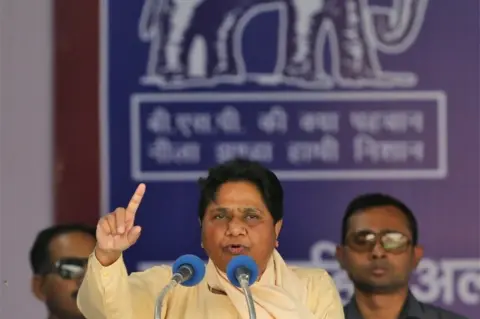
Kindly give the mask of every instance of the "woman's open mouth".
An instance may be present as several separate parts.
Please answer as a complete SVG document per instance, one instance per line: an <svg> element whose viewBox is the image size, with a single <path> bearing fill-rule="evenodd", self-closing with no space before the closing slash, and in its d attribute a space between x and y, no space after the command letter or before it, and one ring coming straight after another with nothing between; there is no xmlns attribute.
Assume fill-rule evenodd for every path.
<svg viewBox="0 0 480 319"><path fill-rule="evenodd" d="M245 253L247 249L245 246L241 245L229 245L224 248L228 253L229 253L233 255L241 255Z"/></svg>

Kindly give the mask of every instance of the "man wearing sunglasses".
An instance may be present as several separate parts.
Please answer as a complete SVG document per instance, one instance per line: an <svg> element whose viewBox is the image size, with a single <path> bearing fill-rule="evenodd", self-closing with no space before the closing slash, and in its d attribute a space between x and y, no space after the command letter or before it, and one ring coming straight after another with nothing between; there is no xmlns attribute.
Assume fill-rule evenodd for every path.
<svg viewBox="0 0 480 319"><path fill-rule="evenodd" d="M416 220L412 212L405 204L390 196L382 194L367 194L355 198L348 206L342 222L342 244L337 247L336 257L342 267L348 274L354 285L355 293L352 299L344 308L345 319L468 319L435 306L423 304L416 299L409 290L408 284L410 276L423 256L423 249L417 244L418 236L418 229Z"/></svg>
<svg viewBox="0 0 480 319"><path fill-rule="evenodd" d="M57 225L43 230L38 234L30 252L30 261L33 273L32 284L32 290L34 295L41 301L45 303L48 311L48 319L83 319L84 317L76 306L76 298L80 284L83 278L89 255L94 249L96 243L95 228L82 225Z"/></svg>

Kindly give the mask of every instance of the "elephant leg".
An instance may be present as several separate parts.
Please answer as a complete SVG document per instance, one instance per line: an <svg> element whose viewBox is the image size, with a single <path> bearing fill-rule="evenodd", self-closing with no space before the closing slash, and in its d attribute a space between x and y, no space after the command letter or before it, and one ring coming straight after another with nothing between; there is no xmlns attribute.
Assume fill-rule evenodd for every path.
<svg viewBox="0 0 480 319"><path fill-rule="evenodd" d="M237 61L235 57L235 47L234 36L236 28L236 22L237 24L239 18L237 17L233 27L229 28L227 32L226 43L226 54L224 58L224 62L225 66L222 71L222 74L234 75L238 74L238 70Z"/></svg>
<svg viewBox="0 0 480 319"><path fill-rule="evenodd" d="M143 22L142 29L143 35L146 41L150 41L150 46L146 74L147 77L154 77L163 79L166 71L166 57L165 50L167 42L167 35L169 31L169 26L168 21L169 13L172 3L165 1L159 2L149 2L145 4L147 6L142 13L142 18Z"/></svg>
<svg viewBox="0 0 480 319"><path fill-rule="evenodd" d="M181 66L178 68L169 70L168 75L170 79L178 80L182 80L189 77L188 71L190 67L189 56L194 38L199 34L195 29L195 24L196 23L192 22L185 32L184 37L178 52L178 64Z"/></svg>
<svg viewBox="0 0 480 319"><path fill-rule="evenodd" d="M316 52L318 31L325 18L324 9L325 11L325 2L317 0L293 0L291 4L291 11L293 18L293 24L288 34L292 34L293 39L293 48L287 60L287 65L285 69L285 75L291 78L295 78L310 82L312 81L316 82L322 86L331 86L331 78L324 72L322 68L318 69L316 63Z"/></svg>
<svg viewBox="0 0 480 319"><path fill-rule="evenodd" d="M218 65L219 61L218 50L215 41L211 40L216 38L216 33L211 30L209 30L209 32L203 34L206 40L205 42L206 44L206 54L207 58L206 65L206 76L207 78L211 78L216 76L216 69Z"/></svg>
<svg viewBox="0 0 480 319"><path fill-rule="evenodd" d="M216 75L216 70L220 62L219 49L219 31L221 28L223 18L218 5L214 0L206 0L195 9L194 18L187 31L185 37L185 43L189 43L189 47L185 46L181 56L181 60L186 66L188 63L188 55L190 52L190 47L195 37L200 36L204 38L205 52L205 77L210 78ZM220 13L212 16L212 11L216 10Z"/></svg>
<svg viewBox="0 0 480 319"><path fill-rule="evenodd" d="M324 14L320 14L312 19L311 24L311 32L309 33L307 47L308 53L300 60L290 62L287 69L287 76L297 78L310 83L316 87L329 88L333 87L333 77L326 72L323 57L323 49L327 40L326 36L319 39L319 31L326 18ZM322 52L320 55L319 47Z"/></svg>
<svg viewBox="0 0 480 319"><path fill-rule="evenodd" d="M155 37L152 40L150 49L148 70L149 75L155 76L159 76L163 77L166 72L166 58L165 49L167 41L166 40L166 36L168 25L164 19L164 15L160 15L159 23L158 23Z"/></svg>
<svg viewBox="0 0 480 319"><path fill-rule="evenodd" d="M234 36L238 28L238 22L245 14L248 11L256 5L275 2L280 0L228 0L231 2L227 5L222 5L225 10L217 35L217 48L218 64L215 69L215 74L220 75L237 75L243 70L239 70L239 61L237 60L242 58L242 53L236 51L240 49L236 44Z"/></svg>
<svg viewBox="0 0 480 319"><path fill-rule="evenodd" d="M174 4L169 16L165 48L166 72L170 77L178 76L183 77L188 74L187 69L185 58L185 51L187 51L191 44L188 40L185 44L185 37L195 17L195 10L202 0L192 0L190 1L174 0Z"/></svg>
<svg viewBox="0 0 480 319"><path fill-rule="evenodd" d="M340 14L333 18L333 22L335 27L335 36L337 40L335 46L336 55L333 64L333 69L336 76L339 80L352 81L363 79L373 78L376 76L375 67L375 62L369 52L372 44L366 35L361 23L362 18L360 12L360 8L356 5L355 1L348 0L341 4L338 8Z"/></svg>
<svg viewBox="0 0 480 319"><path fill-rule="evenodd" d="M235 46L234 36L237 29L238 22L246 10L244 8L238 9L232 10L227 14L224 17L221 22L217 32L216 43L216 56L218 57L217 64L214 71L214 75L238 75L238 70L235 54L235 50L238 50Z"/></svg>

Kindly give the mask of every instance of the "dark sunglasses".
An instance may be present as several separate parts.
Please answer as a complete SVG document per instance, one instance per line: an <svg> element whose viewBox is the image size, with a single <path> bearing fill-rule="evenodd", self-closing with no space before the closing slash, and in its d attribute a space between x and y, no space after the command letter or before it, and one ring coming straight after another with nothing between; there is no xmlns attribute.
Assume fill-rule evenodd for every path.
<svg viewBox="0 0 480 319"><path fill-rule="evenodd" d="M357 252L371 252L378 242L385 251L393 253L401 253L405 251L411 244L411 240L404 234L399 232L393 231L385 231L376 233L371 231L360 231L355 233L350 234L346 239L346 246Z"/></svg>
<svg viewBox="0 0 480 319"><path fill-rule="evenodd" d="M69 280L78 279L82 278L84 276L86 267L88 262L88 258L65 258L59 260L43 274L50 274L52 273L57 274L63 279Z"/></svg>

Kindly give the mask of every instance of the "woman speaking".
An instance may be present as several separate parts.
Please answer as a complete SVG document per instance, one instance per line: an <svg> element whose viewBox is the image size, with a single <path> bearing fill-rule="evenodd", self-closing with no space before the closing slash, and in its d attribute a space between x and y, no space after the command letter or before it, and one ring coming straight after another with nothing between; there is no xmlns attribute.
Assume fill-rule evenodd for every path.
<svg viewBox="0 0 480 319"><path fill-rule="evenodd" d="M210 169L207 178L200 180L200 197L198 212L202 233L202 245L209 258L203 280L193 287L179 286L169 292L163 301L161 311L161 319L199 318L224 319L234 318L249 319L249 313L243 291L232 284L227 275L227 266L234 256L247 255L253 259L258 268L258 279L250 287L257 319L345 319L340 298L333 281L326 271L321 269L308 269L289 267L277 251L279 234L283 224L283 188L274 173L255 162L237 159ZM145 192L145 185L140 183L126 209L120 208L101 218L97 226L97 245L90 257L85 277L78 294L77 302L80 310L89 319L105 318L122 319L154 319L156 300L163 287L170 283L173 274L170 266L158 266L128 275L121 253L134 244L140 236L141 228L134 223L136 213Z"/></svg>

